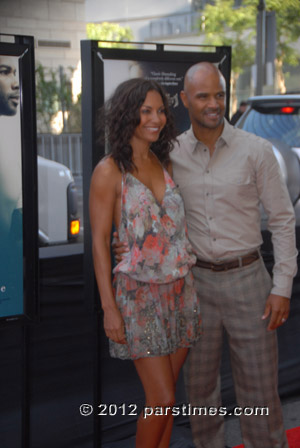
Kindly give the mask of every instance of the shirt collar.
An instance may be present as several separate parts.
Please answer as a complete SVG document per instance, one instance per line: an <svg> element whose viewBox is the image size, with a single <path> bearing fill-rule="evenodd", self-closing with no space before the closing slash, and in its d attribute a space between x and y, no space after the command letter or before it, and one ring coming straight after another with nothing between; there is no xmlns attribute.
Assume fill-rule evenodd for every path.
<svg viewBox="0 0 300 448"><path fill-rule="evenodd" d="M224 117L224 127L221 135L219 138L220 141L222 139L227 146L229 146L231 141L232 141L232 137L234 132L234 128Z"/></svg>
<svg viewBox="0 0 300 448"><path fill-rule="evenodd" d="M232 125L231 126L225 118L224 119L224 127L222 132L217 142L223 142L228 146L231 139L232 135L234 129ZM193 153L196 148L198 144L203 146L203 143L195 137L191 124L190 129L186 131L188 138L189 144L189 148Z"/></svg>
<svg viewBox="0 0 300 448"><path fill-rule="evenodd" d="M198 144L202 144L195 136L191 125L189 129L186 131L188 138L188 143L189 143L188 147L191 152L194 152Z"/></svg>

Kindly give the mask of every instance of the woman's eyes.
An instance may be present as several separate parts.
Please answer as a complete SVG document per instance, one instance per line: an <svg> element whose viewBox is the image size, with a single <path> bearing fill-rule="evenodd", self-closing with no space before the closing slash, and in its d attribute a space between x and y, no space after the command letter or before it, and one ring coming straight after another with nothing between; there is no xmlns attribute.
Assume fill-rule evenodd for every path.
<svg viewBox="0 0 300 448"><path fill-rule="evenodd" d="M146 114L151 114L152 112L152 110L150 109L143 109L142 108L141 113ZM156 112L159 114L165 114L165 109L160 109Z"/></svg>

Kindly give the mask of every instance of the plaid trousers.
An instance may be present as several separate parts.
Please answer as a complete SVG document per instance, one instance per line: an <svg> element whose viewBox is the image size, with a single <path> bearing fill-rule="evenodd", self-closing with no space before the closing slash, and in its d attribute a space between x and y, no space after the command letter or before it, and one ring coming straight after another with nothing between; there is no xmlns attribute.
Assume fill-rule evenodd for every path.
<svg viewBox="0 0 300 448"><path fill-rule="evenodd" d="M218 272L196 267L193 268L196 286L200 299L203 329L203 335L189 353L186 375L190 405L211 408L221 408L220 379L220 371L223 331L227 332L234 383L238 407L244 408L268 407L269 415L240 416L241 430L245 448L289 448L283 425L281 406L278 391L278 363L276 331L267 331L268 319L261 320L266 300L270 292L272 282L261 258L247 266L226 271ZM224 448L224 418L220 415L191 415L191 424L194 442L197 448Z"/></svg>

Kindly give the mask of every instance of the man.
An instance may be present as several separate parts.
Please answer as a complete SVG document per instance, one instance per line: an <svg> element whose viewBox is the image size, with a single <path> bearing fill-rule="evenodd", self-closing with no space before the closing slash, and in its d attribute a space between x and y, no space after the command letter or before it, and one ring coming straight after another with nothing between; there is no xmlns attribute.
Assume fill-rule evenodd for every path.
<svg viewBox="0 0 300 448"><path fill-rule="evenodd" d="M10 228L12 214L15 208L21 207L21 153L20 130L20 121L18 117L14 117L17 113L20 95L19 88L19 83L16 74L17 67L16 66L17 58L9 56L0 56L0 222L1 234L6 233Z"/></svg>
<svg viewBox="0 0 300 448"><path fill-rule="evenodd" d="M10 56L5 56L1 55L0 58L0 115L12 116L17 113L17 109L19 102L19 83L16 76L16 64L12 61L16 60Z"/></svg>
<svg viewBox="0 0 300 448"><path fill-rule="evenodd" d="M269 415L241 416L242 437L246 448L288 448L277 389L277 342L275 329L284 323L288 317L293 275L297 272L293 208L270 144L266 140L232 127L224 118L225 108L225 79L214 65L204 62L192 66L186 74L181 98L189 113L192 127L180 136L171 156L175 181L179 187L184 200L189 237L198 258L194 273L197 288L201 301L201 310L203 322L203 337L190 352L188 387L191 405L218 409L221 405L219 368L221 361L223 330L228 335L233 375L238 407L268 407ZM197 448L224 448L224 424L222 416L218 415L196 416L191 418L194 441ZM259 250L261 241L259 203L262 203L269 217L268 224L273 240L275 260L272 282L260 256Z"/></svg>
<svg viewBox="0 0 300 448"><path fill-rule="evenodd" d="M239 106L238 110L234 113L232 117L231 116L230 124L235 125L239 119L245 111L247 107L247 102L243 101L242 101Z"/></svg>
<svg viewBox="0 0 300 448"><path fill-rule="evenodd" d="M0 315L4 316L21 313L22 305L20 299L23 287L22 222L22 176L21 153L20 119L17 114L20 96L19 87L19 82L17 78L17 57L0 55L0 62Z"/></svg>

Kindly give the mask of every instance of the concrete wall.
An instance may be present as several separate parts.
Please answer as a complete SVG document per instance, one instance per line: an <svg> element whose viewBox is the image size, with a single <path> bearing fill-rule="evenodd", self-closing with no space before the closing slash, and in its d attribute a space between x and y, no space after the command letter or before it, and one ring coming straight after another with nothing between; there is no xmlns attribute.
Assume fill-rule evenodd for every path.
<svg viewBox="0 0 300 448"><path fill-rule="evenodd" d="M189 12L191 8L191 0L154 0L150 1L146 0L116 0L109 2L101 0L86 0L86 16L88 21L95 21L95 17L97 17L97 21L111 21L126 20L130 21L135 19L139 19L149 17L162 16L172 14L176 12Z"/></svg>
<svg viewBox="0 0 300 448"><path fill-rule="evenodd" d="M191 0L154 0L150 1L146 0L115 0L112 2L107 2L103 0L86 0L86 18L88 22L101 22L105 21L118 23L122 26L129 26L133 32L135 40L139 41L150 40L152 36L149 23L159 21L170 16L175 17L185 15L190 13L192 9L192 4Z"/></svg>
<svg viewBox="0 0 300 448"><path fill-rule="evenodd" d="M76 67L80 59L80 40L86 38L85 27L85 0L0 0L0 33L17 34L34 36L35 40L35 50L36 60L46 66L55 68L61 65L64 67Z"/></svg>

